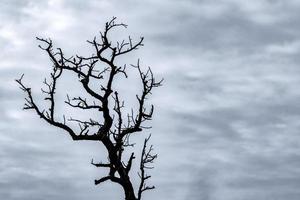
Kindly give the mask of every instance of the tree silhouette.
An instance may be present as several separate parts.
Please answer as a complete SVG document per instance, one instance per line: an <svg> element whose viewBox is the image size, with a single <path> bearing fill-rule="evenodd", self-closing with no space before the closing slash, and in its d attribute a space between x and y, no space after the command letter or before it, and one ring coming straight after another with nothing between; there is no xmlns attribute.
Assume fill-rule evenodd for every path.
<svg viewBox="0 0 300 200"><path fill-rule="evenodd" d="M143 45L143 36L135 43L129 35L128 40L113 42L109 40L109 33L119 27L127 28L126 24L116 22L116 18L114 17L110 21L105 24L104 32L100 32L100 38L94 37L94 39L87 42L93 46L95 53L87 57L78 55L70 57L66 57L62 50L58 48L54 50L52 40L50 39L36 38L43 44L38 47L46 52L52 62L51 80L44 79L45 90L42 87L42 92L46 96L45 101L49 101L49 107L43 110L35 100L31 88L26 86L22 81L23 75L20 79L16 80L20 87L26 94L24 110L34 110L38 116L50 124L63 130L70 135L73 140L89 140L101 142L107 151L108 159L106 163L98 163L90 162L94 166L108 169L108 175L94 181L98 185L109 180L120 185L124 191L126 200L140 200L144 191L154 189L154 186L147 185L146 182L151 176L146 173L146 169L152 168L151 163L156 159L157 155L152 153L153 149L152 145L147 148L150 137L145 138L139 163L139 173L140 183L136 188L132 183L130 171L134 160L136 158L133 152L129 157L123 156L126 147L133 146L128 139L133 134L152 127L143 126L144 122L152 119L154 107L146 108L145 103L153 88L159 87L163 81L156 81L150 68L145 71L141 69L139 61L130 67L137 69L142 85L142 93L136 96L138 107L136 111L133 110L124 117L124 102L120 100L118 90L113 87L114 81L118 74L127 77L127 70L126 65L122 66L117 65L116 61L119 57L127 54ZM63 114L63 120L59 120L55 111L56 101L55 97L57 82L62 76L67 71L77 76L85 92L80 96L71 98L68 94L65 103L72 108L87 110L95 110L101 113L103 119L99 120L95 120L91 118L88 120L83 120L73 117L67 118ZM76 130L71 123L78 123L80 129ZM87 96L94 101L87 100ZM95 80L98 84L95 88Z"/></svg>

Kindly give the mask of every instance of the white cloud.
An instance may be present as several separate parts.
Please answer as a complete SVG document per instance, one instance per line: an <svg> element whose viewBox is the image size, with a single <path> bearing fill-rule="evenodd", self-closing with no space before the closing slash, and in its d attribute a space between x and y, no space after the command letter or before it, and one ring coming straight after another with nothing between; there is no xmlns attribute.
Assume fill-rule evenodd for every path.
<svg viewBox="0 0 300 200"><path fill-rule="evenodd" d="M291 41L293 42L288 42L280 44L272 44L267 46L266 49L267 53L275 54L286 55L295 54L293 55L299 54L300 50L300 41Z"/></svg>

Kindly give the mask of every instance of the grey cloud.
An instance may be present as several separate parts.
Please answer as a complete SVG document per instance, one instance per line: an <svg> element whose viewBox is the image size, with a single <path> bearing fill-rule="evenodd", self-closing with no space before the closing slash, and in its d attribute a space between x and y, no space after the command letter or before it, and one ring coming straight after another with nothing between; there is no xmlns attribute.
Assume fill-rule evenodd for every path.
<svg viewBox="0 0 300 200"><path fill-rule="evenodd" d="M157 106L153 127L153 142L160 156L153 174L153 183L157 185L157 191L147 194L145 198L218 200L251 199L297 199L299 195L299 146L300 110L298 104L300 93L298 86L300 82L298 62L299 44L299 4L295 1L256 1L246 2L234 0L226 1L147 1L143 2L129 1L66 1L48 2L41 4L36 1L2 1L1 6L1 18L5 19L0 27L12 27L11 31L18 41L14 41L9 35L0 34L2 49L0 64L0 145L1 155L0 174L0 197L10 200L25 199L93 199L102 198L117 199L122 192L108 184L101 189L93 186L92 182L101 172L89 167L90 158L105 159L100 147L96 144L71 142L70 138L42 122L31 112L26 114L21 111L23 96L13 81L24 72L26 81L33 85L37 94L41 83L48 70L49 60L36 46L34 35L51 36L58 46L73 54L79 52L87 53L90 49L83 47L84 41L94 35L112 15L129 24L128 32L137 37L141 34L146 37L146 47L129 59L141 56L146 64L153 65L155 73L165 77L165 86L153 94L152 100ZM74 80L67 78L68 83Z"/></svg>
<svg viewBox="0 0 300 200"><path fill-rule="evenodd" d="M215 189L214 185L213 181L214 183L216 177L217 171L212 168L208 169L203 168L205 169L195 169L190 171L192 171L190 175L192 180L189 187L188 194L187 194L185 199L198 200L210 200L215 199L214 191Z"/></svg>
<svg viewBox="0 0 300 200"><path fill-rule="evenodd" d="M6 0L0 2L2 12L1 16L5 19L7 19L9 15L10 20L13 19L17 21L17 22L24 17L25 17L22 12L22 8L26 7L30 1L28 0L22 1L14 0L12 1Z"/></svg>
<svg viewBox="0 0 300 200"><path fill-rule="evenodd" d="M180 88L182 92L178 94L173 94L173 99L177 99L178 105L185 105L178 107L168 107L173 110L167 116L174 128L170 134L174 137L176 146L188 146L194 150L184 151L182 157L189 156L190 159L184 159L180 164L183 170L190 171L194 165L200 170L203 165L214 166L216 171L215 176L218 181L214 182L208 177L203 179L203 171L194 177L199 183L193 187L199 187L200 192L196 189L191 189L191 198L201 197L203 194L206 198L219 199L268 199L288 197L295 198L298 190L290 188L297 188L299 183L296 170L299 166L298 157L299 141L298 130L299 124L298 119L300 114L298 105L299 93L297 87L299 79L297 67L291 67L283 73L280 66L271 70L266 66L262 66L252 82L250 77L256 69L234 63L230 68L225 66L217 71L203 71L190 77L184 74L178 75L176 79L172 79L172 87ZM196 105L198 101L199 108L189 109L192 105ZM184 168L182 163L189 163L188 167ZM180 101L177 95L184 96ZM275 184L267 186L269 182ZM221 178L225 175L226 179ZM211 189L206 190L207 186ZM239 185L240 188L234 187Z"/></svg>
<svg viewBox="0 0 300 200"><path fill-rule="evenodd" d="M170 8L175 7L174 12L168 13L161 9L161 20L165 25L161 32L152 33L151 37L159 43L161 43L169 47L181 49L180 53L187 53L192 52L196 49L204 51L235 51L247 53L251 52L252 53L262 51L265 46L272 44L280 44L286 42L292 42L298 38L299 26L298 22L296 21L297 17L269 24L261 24L249 18L251 16L237 5L233 3L221 3L217 1L209 3L211 7L220 7L220 4L225 7L221 14L214 18L209 18L204 15L202 9L201 4L208 4L206 1L198 1L192 3L190 10L186 9L176 12L182 4L170 5ZM282 7L275 5L271 3L266 4L272 9L274 13L281 13ZM291 13L296 15L299 12L292 6L286 6ZM156 18L149 18L153 21L153 25L157 21ZM289 25L293 22L293 26ZM263 8L267 10L269 8Z"/></svg>

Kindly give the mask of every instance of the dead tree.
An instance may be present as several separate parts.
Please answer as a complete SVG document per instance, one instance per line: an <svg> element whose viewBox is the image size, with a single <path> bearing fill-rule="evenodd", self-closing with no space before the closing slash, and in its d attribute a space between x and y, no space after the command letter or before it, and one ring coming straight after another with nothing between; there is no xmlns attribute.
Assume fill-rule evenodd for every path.
<svg viewBox="0 0 300 200"><path fill-rule="evenodd" d="M100 32L99 37L87 42L92 45L95 53L87 57L78 55L67 58L61 48L54 49L52 39L36 38L42 44L38 46L49 56L52 63L52 71L50 80L45 79L44 82L46 89L42 89L42 93L46 96L45 101L49 101L49 107L44 109L35 101L31 88L26 86L22 81L23 75L20 79L16 80L20 87L26 94L24 110L34 110L38 116L50 124L65 131L74 140L88 140L100 142L104 145L108 155L108 160L104 163L94 163L92 159L91 164L97 167L106 168L108 172L107 176L95 180L96 185L109 181L119 184L124 190L126 200L140 200L144 191L154 189L154 186L149 186L145 183L151 176L146 174L145 170L151 168L150 165L158 155L152 153L153 147L146 147L150 137L147 137L144 142L140 159L139 170L138 174L140 182L139 186L134 186L131 179L133 175L130 173L135 157L133 152L129 158L122 154L128 147L134 145L129 142L129 137L133 134L142 131L147 128L144 124L144 122L152 119L154 107L146 108L145 102L151 93L153 88L160 86L162 81L156 81L150 68L145 71L141 69L139 61L130 67L137 69L142 85L142 93L136 96L138 104L138 108L129 113L124 116L124 103L120 98L118 91L113 85L114 81L117 76L121 75L127 78L127 70L126 65L120 66L116 65L116 60L120 57L136 50L143 45L143 36L136 43L130 37L126 40L114 42L109 39L110 32L118 28L127 28L125 24L116 22L115 16L113 19L105 24L104 32ZM65 102L67 106L78 109L89 110L95 110L100 113L101 120L90 119L84 120L73 117L66 119L65 115L58 117L55 111L56 103L55 95L58 81L66 71L77 77L85 92L82 96L70 97L68 94ZM76 130L71 123L78 123L80 129ZM91 102L83 95L87 95L94 100ZM96 89L95 84L91 84L92 81L98 83Z"/></svg>

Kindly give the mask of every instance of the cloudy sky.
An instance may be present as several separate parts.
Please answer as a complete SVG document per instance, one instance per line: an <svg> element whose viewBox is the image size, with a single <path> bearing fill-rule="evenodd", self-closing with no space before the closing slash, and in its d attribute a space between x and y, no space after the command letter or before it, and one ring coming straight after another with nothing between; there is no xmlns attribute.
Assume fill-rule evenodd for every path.
<svg viewBox="0 0 300 200"><path fill-rule="evenodd" d="M150 101L156 105L156 112L152 123L153 129L136 137L137 142L152 132L152 142L159 157L152 172L153 177L151 181L158 188L145 194L145 199L206 200L295 200L300 198L300 69L299 65L300 45L300 0L254 0L250 1L232 0L146 0L142 1L126 0L121 1L111 0L1 0L0 5L0 114L0 198L7 200L45 200L122 199L122 190L117 186L108 183L101 187L94 186L92 181L105 173L89 164L91 159L100 160L106 157L102 145L89 142L73 142L67 135L42 121L32 112L26 112L22 110L24 95L13 80L25 73L24 81L31 85L37 98L41 99L39 86L50 71L49 59L37 46L36 36L51 37L55 45L71 55L77 53L88 54L91 50L85 41L98 34L103 28L104 22L115 16L121 21L129 25L128 29L116 33L116 37L126 37L130 34L134 38L145 36L145 46L125 59L124 62L133 63L140 57L144 66L151 66L156 76L165 79L164 86L155 91ZM66 77L61 87L68 87L68 92L75 90L73 79ZM124 81L123 87L136 88L133 80ZM62 92L57 95L63 101L64 97ZM128 95L135 95L130 88Z"/></svg>

